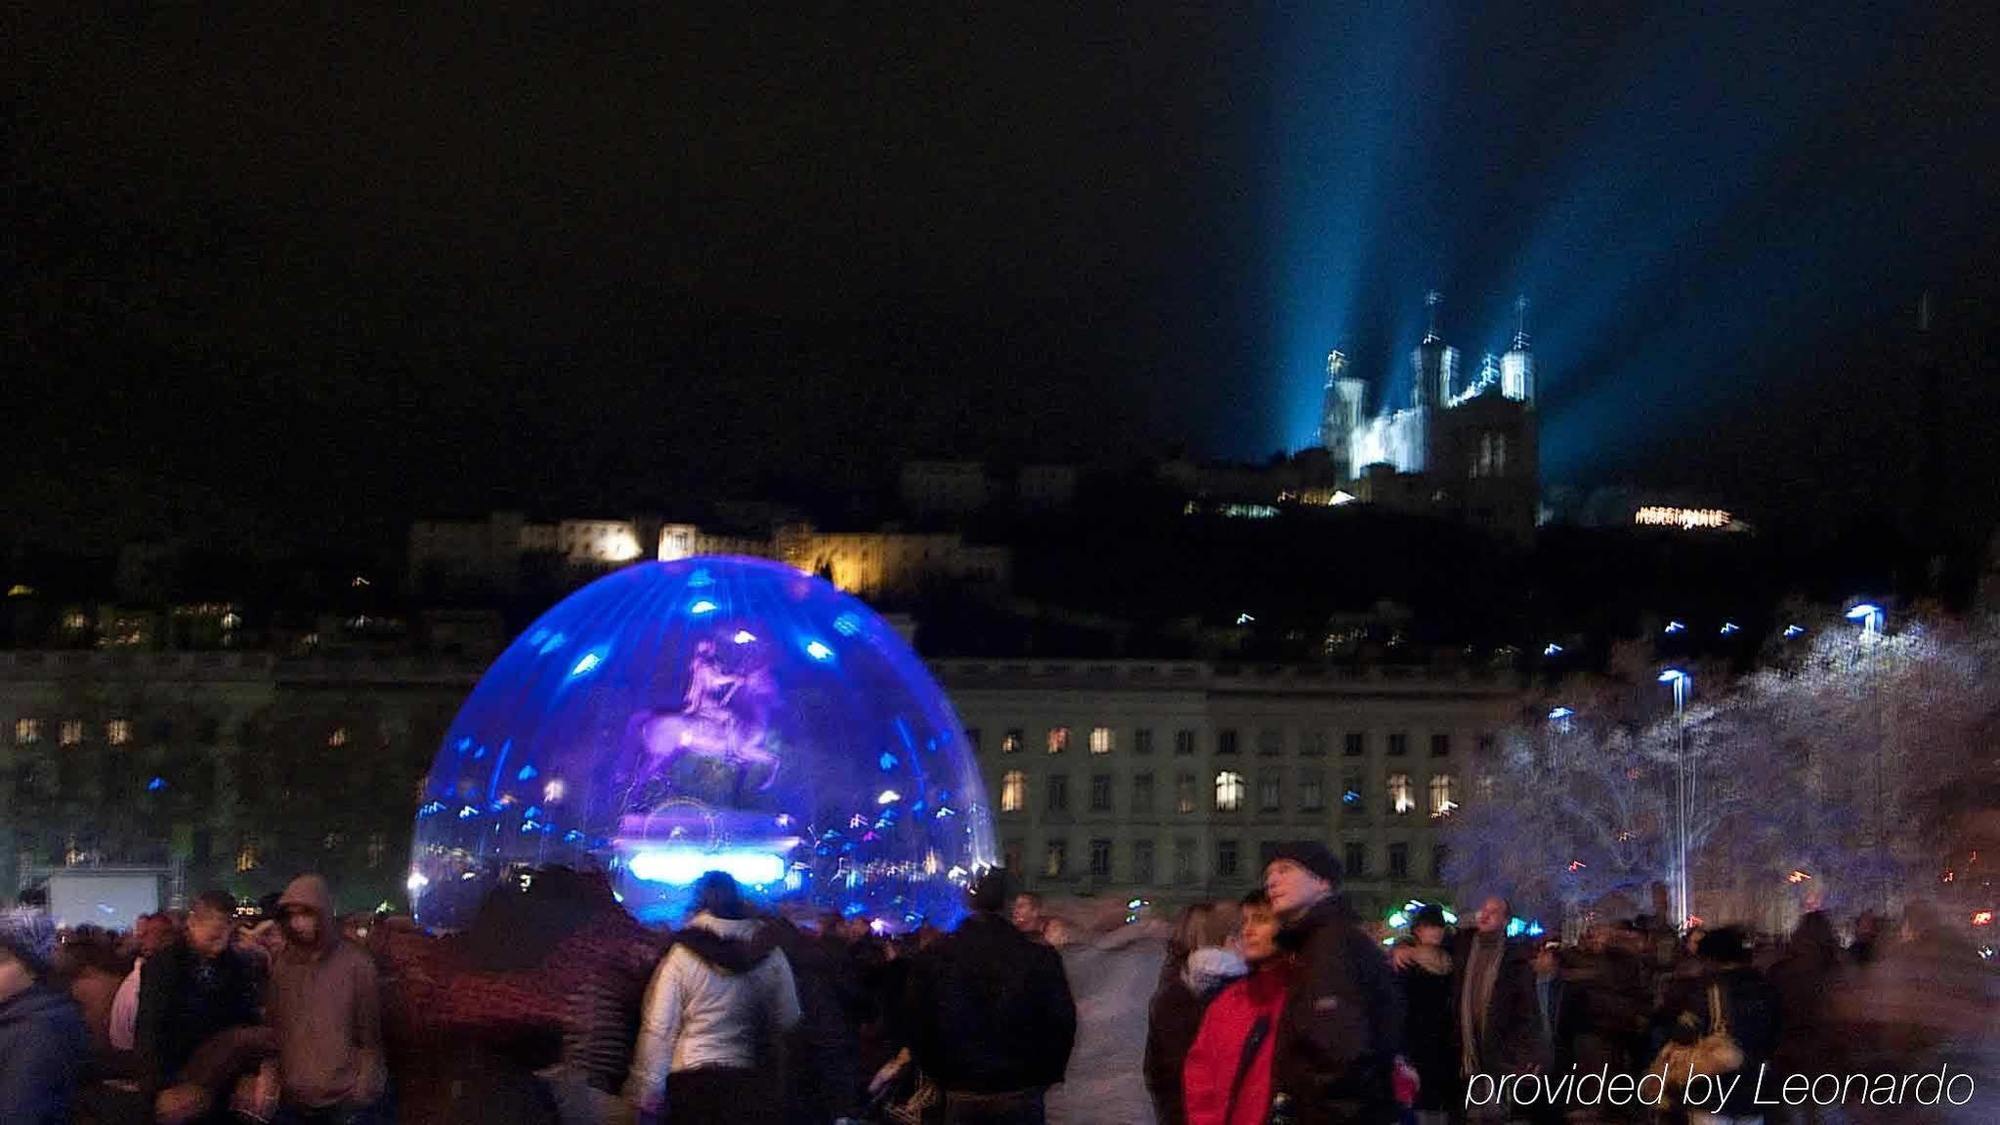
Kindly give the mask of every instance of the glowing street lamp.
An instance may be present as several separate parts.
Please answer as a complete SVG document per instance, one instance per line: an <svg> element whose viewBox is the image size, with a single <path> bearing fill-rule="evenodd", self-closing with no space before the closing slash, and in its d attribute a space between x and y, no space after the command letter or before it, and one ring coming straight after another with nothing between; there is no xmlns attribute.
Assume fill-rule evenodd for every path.
<svg viewBox="0 0 2000 1125"><path fill-rule="evenodd" d="M1845 615L1847 619L1861 622L1863 639L1870 639L1880 636L1884 615L1883 610L1878 606L1871 603L1860 603L1849 609Z"/></svg>
<svg viewBox="0 0 2000 1125"><path fill-rule="evenodd" d="M1685 720L1685 707L1693 676L1681 669L1668 667L1659 674L1658 681L1671 686L1674 698L1676 723L1676 785L1675 858L1673 876L1673 890L1677 927L1691 915L1689 875L1689 844L1695 783L1688 751L1688 732Z"/></svg>

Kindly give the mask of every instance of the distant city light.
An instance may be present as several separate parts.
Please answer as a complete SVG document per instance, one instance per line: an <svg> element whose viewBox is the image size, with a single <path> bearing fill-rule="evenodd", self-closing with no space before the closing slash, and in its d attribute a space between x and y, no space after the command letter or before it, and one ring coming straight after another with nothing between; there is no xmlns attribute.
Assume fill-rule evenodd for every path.
<svg viewBox="0 0 2000 1125"><path fill-rule="evenodd" d="M1720 509L1695 509L1664 506L1644 506L1635 511L1634 520L1635 525L1670 527L1686 530L1731 528L1735 521L1731 512Z"/></svg>

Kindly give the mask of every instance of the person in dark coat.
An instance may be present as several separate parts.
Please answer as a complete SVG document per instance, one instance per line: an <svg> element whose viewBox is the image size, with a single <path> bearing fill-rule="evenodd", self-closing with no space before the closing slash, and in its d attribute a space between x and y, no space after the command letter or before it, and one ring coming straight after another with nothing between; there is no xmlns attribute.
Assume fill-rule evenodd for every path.
<svg viewBox="0 0 2000 1125"><path fill-rule="evenodd" d="M971 912L958 929L912 960L904 1002L910 1049L917 1066L942 1089L946 1125L1042 1125L1046 1090L1064 1079L1076 1034L1076 1006L1057 952L1019 932L1006 915L1008 881L1004 870L994 869L974 885Z"/></svg>
<svg viewBox="0 0 2000 1125"><path fill-rule="evenodd" d="M1274 1052L1274 1103L1283 1100L1299 1125L1376 1125L1399 1117L1393 1090L1393 1064L1403 1039L1403 1015L1392 976L1381 952L1356 924L1337 895L1342 874L1338 860L1317 840L1279 844L1264 870L1264 889L1283 924L1280 944L1297 958L1298 966L1277 1028Z"/></svg>
<svg viewBox="0 0 2000 1125"><path fill-rule="evenodd" d="M1240 954L1225 947L1235 926L1236 910L1227 903L1198 903L1185 908L1177 919L1156 990L1149 1005L1148 1030L1143 1059L1143 1073L1159 1125L1185 1125L1183 1065L1199 1031L1206 1007L1223 988L1249 971Z"/></svg>
<svg viewBox="0 0 2000 1125"><path fill-rule="evenodd" d="M0 912L0 1120L10 1125L67 1125L71 1120L79 1077L90 1055L91 1041L77 1003L47 980L56 946L54 925L42 911L23 908Z"/></svg>
<svg viewBox="0 0 2000 1125"><path fill-rule="evenodd" d="M1453 960L1446 945L1447 927L1441 908L1426 905L1410 921L1411 938L1391 951L1391 966L1396 975L1404 1011L1405 1031L1403 1055L1419 1075L1419 1088L1415 1107L1421 1121L1440 1122L1455 1104L1458 1064L1453 1027Z"/></svg>
<svg viewBox="0 0 2000 1125"><path fill-rule="evenodd" d="M1669 984L1662 1013L1671 1037L1680 1043L1695 1042L1712 1030L1710 1018L1710 989L1715 988L1729 1032L1744 1056L1742 1067L1717 1079L1726 1085L1739 1075L1749 1080L1733 1083L1732 1093L1717 1112L1713 1106L1702 1107L1725 1117L1753 1117L1765 1112L1755 1102L1755 1079L1760 1067L1770 1061L1781 1027L1778 993L1752 964L1752 950L1742 929L1731 926L1710 931L1702 937L1697 953L1706 971L1701 977L1678 979Z"/></svg>
<svg viewBox="0 0 2000 1125"><path fill-rule="evenodd" d="M236 902L227 892L212 889L199 895L190 909L182 941L146 962L141 981L135 1040L139 1084L144 1097L164 1119L201 1120L210 1115L233 1075L189 1068L203 1046L231 1031L257 1026L263 981L250 958L231 944Z"/></svg>
<svg viewBox="0 0 2000 1125"><path fill-rule="evenodd" d="M1473 930L1459 934L1454 951L1454 1025L1461 1083L1478 1074L1499 1076L1526 1072L1542 1064L1541 1019L1532 954L1525 944L1507 939L1506 931L1511 915L1511 904L1500 896L1488 896L1478 910Z"/></svg>
<svg viewBox="0 0 2000 1125"><path fill-rule="evenodd" d="M1777 994L1782 1032L1771 1057L1775 1075L1816 1074L1838 1069L1842 1043L1836 1029L1832 1001L1843 978L1843 952L1831 923L1821 911L1806 912L1795 929L1784 956L1770 970L1770 981Z"/></svg>

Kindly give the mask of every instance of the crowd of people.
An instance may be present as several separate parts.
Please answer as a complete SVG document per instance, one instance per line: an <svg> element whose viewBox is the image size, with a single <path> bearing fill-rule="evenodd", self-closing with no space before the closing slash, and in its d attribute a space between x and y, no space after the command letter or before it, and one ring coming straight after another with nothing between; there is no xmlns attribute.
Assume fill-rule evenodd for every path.
<svg viewBox="0 0 2000 1125"><path fill-rule="evenodd" d="M761 1125L1042 1123L1051 1090L1071 1075L1080 1018L1061 948L1086 936L993 870L976 881L958 927L889 936L865 919L761 910L722 872L700 879L689 916L672 932L641 926L619 905L603 875L551 867L496 888L465 931L433 936L398 917L340 917L327 881L309 874L255 908L215 891L196 896L184 914L146 916L122 936L84 926L60 936L42 910L0 913L0 1120L12 1125L217 1125L227 1122L369 1125L394 1121L602 1125L626 1122L744 1122ZM1428 906L1387 942L1343 906L1340 865L1322 844L1280 846L1248 896L1186 908L1174 925L1147 1021L1141 1077L1160 1125L1301 1125L1479 1120L1745 1120L1774 1115L1745 1089L1713 1104L1610 1104L1599 1098L1484 1097L1501 1075L1642 1074L1727 1041L1729 1070L1797 1074L1977 1063L1965 1046L1988 1032L1942 1001L1985 1002L1985 969L1918 908L1895 936L1863 918L1846 946L1825 914L1809 912L1783 946L1757 946L1734 927L1682 935L1649 915L1591 925L1576 946L1509 936L1510 903L1490 895L1456 933L1444 911ZM1845 1110L1806 1106L1787 1120L1838 1120ZM1123 1123L1125 1111L1107 1106L1071 1117Z"/></svg>

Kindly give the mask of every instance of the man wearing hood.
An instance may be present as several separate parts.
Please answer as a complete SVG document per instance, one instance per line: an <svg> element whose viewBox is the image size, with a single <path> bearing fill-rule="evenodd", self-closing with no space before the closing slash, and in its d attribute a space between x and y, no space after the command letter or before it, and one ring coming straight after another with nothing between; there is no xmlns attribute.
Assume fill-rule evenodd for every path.
<svg viewBox="0 0 2000 1125"><path fill-rule="evenodd" d="M0 1120L12 1125L66 1125L70 1121L79 1074L90 1053L89 1037L75 1002L64 992L46 983L56 944L55 929L46 914L25 908L0 912Z"/></svg>
<svg viewBox="0 0 2000 1125"><path fill-rule="evenodd" d="M285 942L271 962L267 1015L277 1041L285 1120L303 1125L358 1125L376 1119L385 1079L381 1045L378 982L373 962L361 949L343 938L338 930L330 888L323 877L309 873L296 878L283 893L277 911Z"/></svg>
<svg viewBox="0 0 2000 1125"><path fill-rule="evenodd" d="M779 1120L784 1087L783 1074L759 1063L771 1060L773 1046L800 1021L801 1011L790 963L777 945L777 932L763 920L752 916L733 878L724 872L708 872L696 883L696 909L654 974L643 1003L642 1025L625 1094L645 1119L658 1119L670 1104L673 1121L727 1121L758 1125Z"/></svg>

